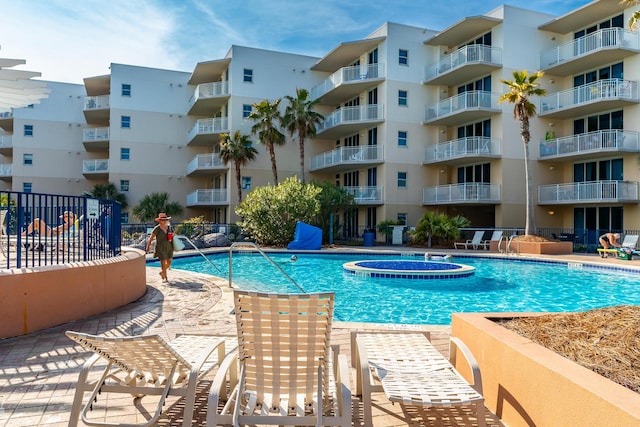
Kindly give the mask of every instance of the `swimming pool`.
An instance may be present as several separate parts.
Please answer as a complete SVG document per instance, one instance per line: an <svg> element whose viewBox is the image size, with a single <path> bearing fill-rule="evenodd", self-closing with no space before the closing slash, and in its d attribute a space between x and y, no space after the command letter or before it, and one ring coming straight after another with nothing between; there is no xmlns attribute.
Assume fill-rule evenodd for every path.
<svg viewBox="0 0 640 427"><path fill-rule="evenodd" d="M336 295L335 320L358 322L426 324L450 324L452 312L485 312L506 311L527 312L580 311L607 306L625 304L640 305L640 272L629 272L590 267L575 263L525 261L508 258L483 258L457 255L452 261L475 267L475 274L467 277L444 280L415 280L365 277L343 272L344 262L368 259L420 259L395 255L375 255L369 254L298 254L297 262L290 262L291 253L268 253L271 258L307 292L333 291ZM256 253L233 253L233 283L244 289L256 289L272 292L300 292L296 287L262 256ZM227 253L207 256L224 272L224 276L200 257L175 258L171 268L204 273L227 279L229 257Z"/></svg>

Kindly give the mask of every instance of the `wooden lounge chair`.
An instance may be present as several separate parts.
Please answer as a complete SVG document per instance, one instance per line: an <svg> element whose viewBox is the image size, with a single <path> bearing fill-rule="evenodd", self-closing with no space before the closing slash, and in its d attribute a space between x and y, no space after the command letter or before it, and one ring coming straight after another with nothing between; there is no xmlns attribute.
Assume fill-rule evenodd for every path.
<svg viewBox="0 0 640 427"><path fill-rule="evenodd" d="M482 239L484 235L484 231L475 231L473 238L464 242L454 242L454 248L457 249L464 246L464 249L471 249L477 250L482 245L486 250L486 245L482 244Z"/></svg>
<svg viewBox="0 0 640 427"><path fill-rule="evenodd" d="M371 392L383 390L390 401L412 406L439 407L450 407L464 405L471 405L475 406L478 426L486 426L481 377L477 362L466 346L458 339L452 336L450 349L451 363L429 342L427 333L396 331L392 332L352 332L352 362L356 368L356 394L362 395L365 427L372 427ZM471 369L474 384L469 384L453 367L458 350L464 355Z"/></svg>
<svg viewBox="0 0 640 427"><path fill-rule="evenodd" d="M132 425L102 422L88 418L87 412L98 399L102 399L108 407L109 399L104 393L123 393L133 395L132 409L136 400L145 395L161 396L154 414L143 426L150 426L159 419L167 396L174 395L186 397L183 426L190 426L192 422L197 382L224 358L225 350L225 338L211 336L183 335L168 343L157 335L120 337L105 337L67 331L66 335L86 349L95 354L86 361L80 373L70 417L69 426L76 426L80 416L86 425ZM92 368L100 359L107 362L99 378L90 380L89 375ZM82 408L84 393L88 391L92 394ZM217 348L217 357L210 358ZM102 367L105 363L97 363Z"/></svg>
<svg viewBox="0 0 640 427"><path fill-rule="evenodd" d="M296 294L272 294L236 290L234 294L235 310L238 333L238 353L229 355L218 371L211 387L208 402L207 426L226 425L282 425L351 426L351 396L346 355L339 355L330 346L330 336L334 305L334 293ZM228 397L227 390L232 390Z"/></svg>

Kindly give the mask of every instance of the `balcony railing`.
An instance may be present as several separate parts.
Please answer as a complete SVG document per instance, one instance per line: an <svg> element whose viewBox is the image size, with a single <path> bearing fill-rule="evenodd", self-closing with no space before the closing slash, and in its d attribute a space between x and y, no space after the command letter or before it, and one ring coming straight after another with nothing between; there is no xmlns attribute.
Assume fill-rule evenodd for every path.
<svg viewBox="0 0 640 427"><path fill-rule="evenodd" d="M228 191L225 189L198 189L193 192L188 194L186 200L187 206L198 206L223 205L228 204Z"/></svg>
<svg viewBox="0 0 640 427"><path fill-rule="evenodd" d="M640 152L639 137L639 133L635 131L613 130L603 130L553 139L539 143L539 158L543 159L555 158L565 156L572 156L595 151L615 151Z"/></svg>
<svg viewBox="0 0 640 427"><path fill-rule="evenodd" d="M85 110L89 110L106 109L110 107L110 95L102 95L100 96L91 96L85 97L84 108Z"/></svg>
<svg viewBox="0 0 640 427"><path fill-rule="evenodd" d="M362 145L364 146L340 147L331 151L314 156L311 160L310 170L314 171L340 165L353 165L357 167L360 164L368 164L374 162L383 162L383 146L379 145Z"/></svg>
<svg viewBox="0 0 640 427"><path fill-rule="evenodd" d="M102 127L98 128L87 128L83 130L83 142L107 141L109 140L110 131L110 127Z"/></svg>
<svg viewBox="0 0 640 427"><path fill-rule="evenodd" d="M540 105L538 112L542 115L552 113L560 110L564 110L599 101L612 100L624 100L640 102L640 98L638 88L638 82L634 81L618 79L603 79L595 82L551 94L540 99Z"/></svg>
<svg viewBox="0 0 640 427"><path fill-rule="evenodd" d="M423 188L423 205L450 204L469 204L486 203L493 204L500 203L500 185L496 184L469 182L471 183L454 184L430 187Z"/></svg>
<svg viewBox="0 0 640 427"><path fill-rule="evenodd" d="M319 133L328 129L344 124L363 122L367 122L383 120L383 106L376 104L347 107L343 107L326 117L322 124L318 126L317 131Z"/></svg>
<svg viewBox="0 0 640 427"><path fill-rule="evenodd" d="M0 119L9 119L13 117L13 113L9 111L5 111L7 112L0 112Z"/></svg>
<svg viewBox="0 0 640 427"><path fill-rule="evenodd" d="M638 202L638 182L607 180L597 181L543 185L538 186L538 200L540 204L571 204L580 202L585 203L589 202L598 203L603 201L608 202Z"/></svg>
<svg viewBox="0 0 640 427"><path fill-rule="evenodd" d="M425 113L425 122L431 122L439 119L443 117L453 115L468 110L492 110L499 111L498 100L501 94L484 91L469 91L443 100L432 106L427 106Z"/></svg>
<svg viewBox="0 0 640 427"><path fill-rule="evenodd" d="M12 164L0 164L0 177L11 177L12 175Z"/></svg>
<svg viewBox="0 0 640 427"><path fill-rule="evenodd" d="M640 50L640 40L638 32L632 32L622 28L607 28L602 29L543 52L540 57L540 67L544 70L564 61L568 61L597 51L602 49L623 48L633 50Z"/></svg>
<svg viewBox="0 0 640 427"><path fill-rule="evenodd" d="M424 162L425 164L470 157L499 157L501 154L501 145L499 139L479 136L472 136L458 139L425 147Z"/></svg>
<svg viewBox="0 0 640 427"><path fill-rule="evenodd" d="M317 99L339 86L346 83L353 82L360 82L368 80L383 78L384 76L384 65L377 63L364 66L356 66L344 67L331 75L322 82L311 89L311 99Z"/></svg>
<svg viewBox="0 0 640 427"><path fill-rule="evenodd" d="M468 45L459 49L451 54L444 57L434 64L429 65L425 70L425 82L428 82L443 74L448 73L466 65L482 63L483 64L490 64L496 66L502 66L502 48L494 47L483 45Z"/></svg>
<svg viewBox="0 0 640 427"><path fill-rule="evenodd" d="M358 204L383 204L383 187L373 186L346 186L343 187L346 191L354 196L354 201Z"/></svg>
<svg viewBox="0 0 640 427"><path fill-rule="evenodd" d="M188 163L187 168L187 174L190 174L196 171L208 171L224 169L229 168L224 163L220 157L219 153L210 153L206 154L200 154L195 157Z"/></svg>
<svg viewBox="0 0 640 427"><path fill-rule="evenodd" d="M199 119L190 131L188 137L189 142L194 138L199 135L204 135L222 133L229 132L228 117L216 117L218 118Z"/></svg>
<svg viewBox="0 0 640 427"><path fill-rule="evenodd" d="M12 135L0 135L0 149L12 148L13 147L12 142Z"/></svg>
<svg viewBox="0 0 640 427"><path fill-rule="evenodd" d="M95 160L83 160L83 169L82 174L102 173L108 173L109 169L109 159L97 159Z"/></svg>

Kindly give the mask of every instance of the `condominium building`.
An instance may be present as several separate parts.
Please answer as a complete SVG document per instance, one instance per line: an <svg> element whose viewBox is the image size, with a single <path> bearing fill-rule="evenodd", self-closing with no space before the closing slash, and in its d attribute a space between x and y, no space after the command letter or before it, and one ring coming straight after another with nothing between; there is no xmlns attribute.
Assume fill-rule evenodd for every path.
<svg viewBox="0 0 640 427"><path fill-rule="evenodd" d="M465 17L441 31L387 22L363 39L341 43L321 58L232 45L226 57L196 64L191 73L112 64L109 75L86 78L83 86L50 82L51 96L40 104L0 116L0 186L5 189L79 194L99 183L114 183L134 207L146 193L165 192L186 208L183 217L200 215L219 223L235 222L238 200L233 164L224 164L219 155L221 135L238 130L249 136L253 122L247 119L254 103L295 95L296 88L307 88L324 118L315 137L305 140L305 171L308 181L330 181L354 194L358 209L338 219L347 234L356 235L384 220L399 220L414 226L427 210L468 217L474 227L523 227L525 218L526 190L524 152L519 122L513 118L513 105L497 102L514 70L545 71L540 83L548 95L533 99L538 115L531 120L530 171L537 226L573 228L596 240L598 230L640 229L639 198L640 35L625 28L633 8L624 9L614 0L596 0L561 17L505 5L480 16ZM258 186L274 183L268 151L251 135L259 156L241 168L243 195ZM279 180L299 174L299 141L287 134L287 144L276 148Z"/></svg>

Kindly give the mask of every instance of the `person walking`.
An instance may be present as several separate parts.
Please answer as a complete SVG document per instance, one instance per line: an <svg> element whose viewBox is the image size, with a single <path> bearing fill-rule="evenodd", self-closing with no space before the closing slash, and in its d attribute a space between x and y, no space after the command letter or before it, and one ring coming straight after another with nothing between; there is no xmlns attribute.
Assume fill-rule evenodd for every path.
<svg viewBox="0 0 640 427"><path fill-rule="evenodd" d="M158 217L154 220L159 223L153 228L146 247L147 254L150 250L151 243L156 240L155 250L153 256L159 259L161 266L161 270L160 275L163 280L168 282L167 272L171 265L173 256L173 234L170 229L170 217L165 213L159 213Z"/></svg>

